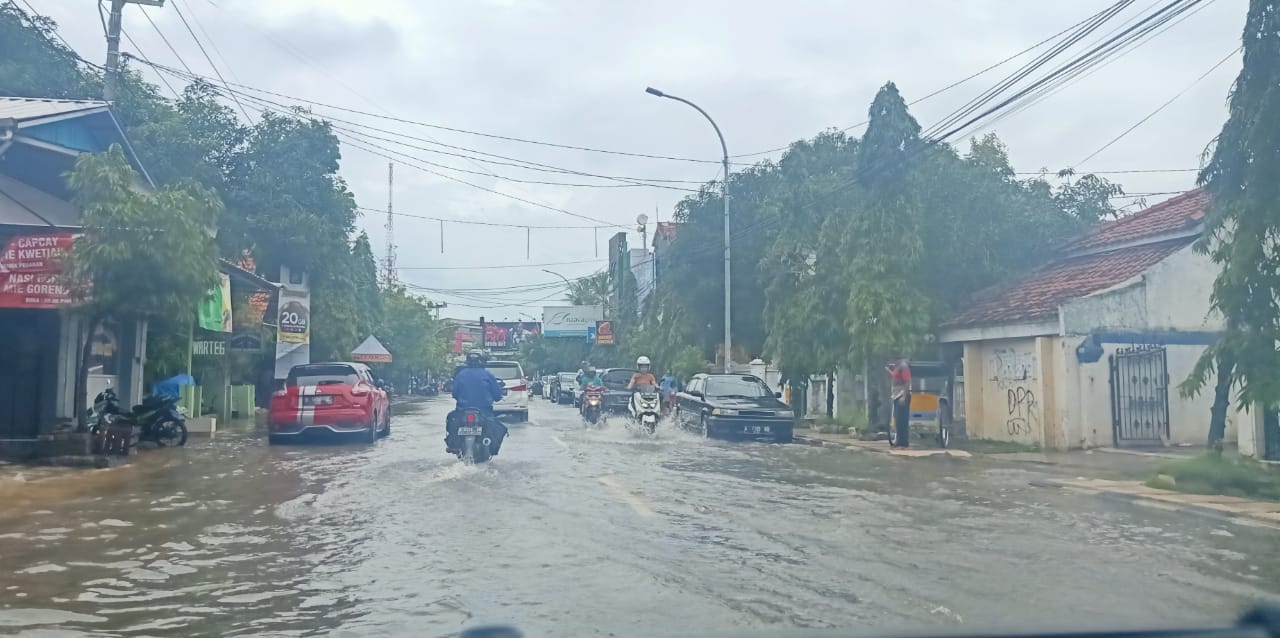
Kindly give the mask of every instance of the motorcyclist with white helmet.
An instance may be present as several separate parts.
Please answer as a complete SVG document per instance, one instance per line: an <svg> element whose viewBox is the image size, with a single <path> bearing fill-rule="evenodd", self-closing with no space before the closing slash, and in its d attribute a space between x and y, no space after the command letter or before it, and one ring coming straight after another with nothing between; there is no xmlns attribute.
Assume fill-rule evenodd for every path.
<svg viewBox="0 0 1280 638"><path fill-rule="evenodd" d="M650 359L646 356L639 356L636 361L636 366L637 370L633 374L626 388L628 390L632 390L639 386L657 386L657 380L651 371L651 364Z"/></svg>

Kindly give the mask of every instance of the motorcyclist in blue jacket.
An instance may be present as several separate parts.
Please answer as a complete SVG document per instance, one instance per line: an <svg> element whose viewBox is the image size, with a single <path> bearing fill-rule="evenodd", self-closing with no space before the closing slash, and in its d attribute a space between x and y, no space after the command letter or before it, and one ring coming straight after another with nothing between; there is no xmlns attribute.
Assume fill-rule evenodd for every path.
<svg viewBox="0 0 1280 638"><path fill-rule="evenodd" d="M492 454L496 455L507 432L507 428L499 421L493 418L493 404L505 396L506 390L501 382L484 367L485 361L484 356L476 351L466 356L466 366L455 374L452 385L452 395L456 402L456 409L446 417L446 449L451 453L455 452L453 435L458 425L457 421L465 409L475 409L485 416L489 426L495 430L496 436L492 436Z"/></svg>

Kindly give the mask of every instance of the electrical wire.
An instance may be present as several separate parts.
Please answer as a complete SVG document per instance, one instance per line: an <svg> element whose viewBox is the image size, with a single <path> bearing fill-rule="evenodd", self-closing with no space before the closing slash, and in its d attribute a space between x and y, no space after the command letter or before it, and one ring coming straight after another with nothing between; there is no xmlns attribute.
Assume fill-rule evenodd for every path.
<svg viewBox="0 0 1280 638"><path fill-rule="evenodd" d="M1067 63L992 106L943 132L930 135L933 140L944 141L977 123L1025 98L1034 91L1038 90L1070 73L1083 65L1091 65L1114 54L1118 48L1144 38L1154 29L1176 16L1199 4L1205 0L1173 0L1154 13L1147 16L1134 25L1125 29L1119 34L1077 56ZM930 131L941 131L943 127L935 127Z"/></svg>
<svg viewBox="0 0 1280 638"><path fill-rule="evenodd" d="M722 159L703 159L629 152L550 142L489 133L413 120L389 115L382 115L367 111L289 95L240 83L233 82L229 85L252 92L268 95L306 104L368 117L387 120L405 124L499 140L571 150L643 158L697 163L720 164Z"/></svg>
<svg viewBox="0 0 1280 638"><path fill-rule="evenodd" d="M1154 110L1123 131L1118 135L1073 165L1078 166L1087 162L1106 150L1168 107L1241 51L1244 47L1237 47L1190 83Z"/></svg>
<svg viewBox="0 0 1280 638"><path fill-rule="evenodd" d="M1056 82L1034 92L1034 99L1027 100L1015 108L1005 112L974 131L967 133L971 136L977 131L988 129L1009 118L1015 117L1068 87L1115 62L1126 53L1125 49L1137 48L1142 40L1129 40L1117 48L1117 53L1106 57L1094 63L1075 69ZM1153 26L1152 29L1159 28L1158 32L1148 36L1147 40L1156 38L1175 27L1210 5L1212 0L1195 8L1170 17ZM1118 27L1106 35L1111 35L1123 27Z"/></svg>
<svg viewBox="0 0 1280 638"><path fill-rule="evenodd" d="M1098 14L1094 15L1072 25L1030 46L968 76L933 91L915 100L908 102L908 106L916 105L960 86L1043 46L1082 24ZM729 156L731 159L757 156L786 150L790 148L790 144L755 152ZM862 121L839 129L844 132L866 125L868 120Z"/></svg>
<svg viewBox="0 0 1280 638"><path fill-rule="evenodd" d="M395 216L458 224L508 228L556 230L583 229L628 228L631 226L619 225L546 225L511 223L505 223L440 217L395 211L390 214ZM388 210L357 206L356 209L365 212L381 214L387 214Z"/></svg>
<svg viewBox="0 0 1280 638"><path fill-rule="evenodd" d="M34 20L30 16L38 17L46 20L50 19L35 10L28 0L22 0L23 4L27 7L27 11L23 11L13 0L10 0L10 4L19 11L27 15L28 19L34 24ZM63 37L56 28L51 30L55 38L74 54L75 50Z"/></svg>
<svg viewBox="0 0 1280 638"><path fill-rule="evenodd" d="M183 24L209 65L223 85L229 90L229 86L205 49L202 43L188 22L185 16L178 5L177 0L170 0L170 3ZM232 95L232 98L250 123L254 122L247 111L236 96Z"/></svg>
<svg viewBox="0 0 1280 638"><path fill-rule="evenodd" d="M155 22L146 10L140 6L139 10L143 15L156 33L186 71L190 74L194 74L183 58ZM144 57L142 61L147 64L153 65L154 70L154 63L146 61Z"/></svg>
<svg viewBox="0 0 1280 638"><path fill-rule="evenodd" d="M590 259L584 260L530 264L491 265L483 266L441 266L437 267L429 266L396 266L400 270L498 270L528 268L569 265L576 265L592 263L600 263L602 259Z"/></svg>
<svg viewBox="0 0 1280 638"><path fill-rule="evenodd" d="M552 165L440 142L434 139L414 136L398 131L381 128L307 109L305 112L330 122L333 129L426 152L461 158L489 165L499 165L535 171L574 175L621 182L632 186L644 186L696 192L696 189L677 189L666 184L691 184L704 185L705 181L667 179L599 174ZM220 88L219 93L228 92L260 105L259 111L269 107L287 111L296 111L299 107L271 100L246 92ZM176 69L159 64L141 61L159 71L168 73L185 81L210 80L196 74L184 74ZM441 147L465 152L471 155L410 144L405 139L424 142ZM500 179L530 183L540 183L499 175L486 170L479 173ZM378 132L396 136L391 138L368 134L365 130ZM453 169L465 172L475 172L464 169ZM548 184L574 186L577 184ZM342 127L332 122L348 125ZM490 158L509 161L496 161Z"/></svg>

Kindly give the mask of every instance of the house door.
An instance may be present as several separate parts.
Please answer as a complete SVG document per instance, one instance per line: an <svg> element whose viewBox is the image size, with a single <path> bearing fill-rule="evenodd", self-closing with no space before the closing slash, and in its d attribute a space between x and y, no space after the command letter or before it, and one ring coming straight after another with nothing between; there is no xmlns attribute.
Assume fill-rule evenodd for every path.
<svg viewBox="0 0 1280 638"><path fill-rule="evenodd" d="M40 310L20 309L1 309L0 314L0 438L33 438L38 434L42 396L42 381L45 377L42 363L46 359L42 354L42 333L40 320L49 321L49 313Z"/></svg>
<svg viewBox="0 0 1280 638"><path fill-rule="evenodd" d="M1272 409L1268 409L1263 412L1263 423L1262 440L1260 446L1261 458L1273 461L1280 461L1280 413Z"/></svg>
<svg viewBox="0 0 1280 638"><path fill-rule="evenodd" d="M1168 381L1166 349L1161 346L1138 345L1118 350L1110 358L1111 399L1114 441L1117 447L1134 446L1157 446L1166 444L1170 435L1168 400Z"/></svg>

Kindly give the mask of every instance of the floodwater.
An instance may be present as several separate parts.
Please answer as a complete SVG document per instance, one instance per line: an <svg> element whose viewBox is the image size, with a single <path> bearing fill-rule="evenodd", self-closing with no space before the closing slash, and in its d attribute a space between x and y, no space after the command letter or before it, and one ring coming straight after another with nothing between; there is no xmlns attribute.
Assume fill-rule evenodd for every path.
<svg viewBox="0 0 1280 638"><path fill-rule="evenodd" d="M466 467L443 451L441 424L449 403L439 400L401 406L390 437L374 444L267 446L261 433L223 436L182 449L144 451L132 467L83 473L73 488L0 505L0 632L26 636L260 635L447 636L480 623L512 623L531 636L654 636L794 627L887 630L909 627L1053 627L1229 623L1246 605L1280 598L1280 533L1028 485L1050 469L972 459L911 459L809 446L710 441L663 426L654 439L633 437L616 422L599 431L585 431L571 408L534 401L531 424L514 425L500 457L483 467Z"/></svg>

